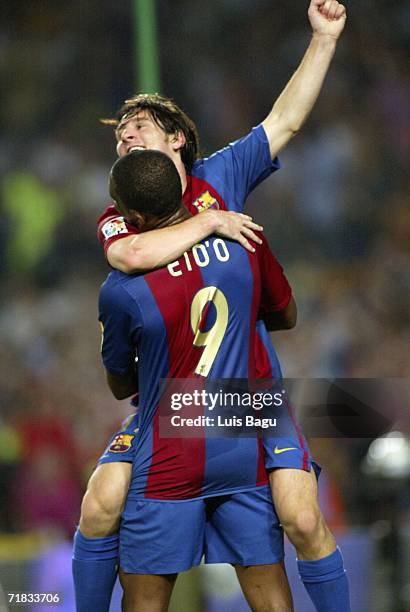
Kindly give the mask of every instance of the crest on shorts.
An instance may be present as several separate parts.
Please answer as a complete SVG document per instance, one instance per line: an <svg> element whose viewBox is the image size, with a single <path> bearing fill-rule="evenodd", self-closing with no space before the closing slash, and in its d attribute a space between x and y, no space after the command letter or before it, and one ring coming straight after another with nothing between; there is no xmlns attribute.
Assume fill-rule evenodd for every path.
<svg viewBox="0 0 410 612"><path fill-rule="evenodd" d="M117 217L110 220L105 223L101 229L102 233L106 239L110 238L113 236L124 233L128 233L128 231L123 217Z"/></svg>
<svg viewBox="0 0 410 612"><path fill-rule="evenodd" d="M125 452L129 450L132 446L132 442L135 436L128 434L118 434L114 439L109 448L109 452L120 453Z"/></svg>
<svg viewBox="0 0 410 612"><path fill-rule="evenodd" d="M209 191L206 191L197 198L192 204L197 208L198 212L202 212L210 208L214 208L219 209L219 205L217 200L211 195Z"/></svg>

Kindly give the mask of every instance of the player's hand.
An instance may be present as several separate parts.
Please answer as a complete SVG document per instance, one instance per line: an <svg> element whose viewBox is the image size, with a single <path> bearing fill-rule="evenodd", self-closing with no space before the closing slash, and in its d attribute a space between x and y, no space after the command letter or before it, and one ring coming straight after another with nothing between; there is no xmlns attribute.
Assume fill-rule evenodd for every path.
<svg viewBox="0 0 410 612"><path fill-rule="evenodd" d="M346 10L343 4L340 3L336 0L311 0L308 12L309 20L311 24L314 34L319 35L329 36L335 39L339 38L340 35L343 30L346 20Z"/></svg>
<svg viewBox="0 0 410 612"><path fill-rule="evenodd" d="M256 250L249 241L250 240L258 244L262 244L262 240L257 236L256 231L262 231L263 227L255 223L250 216L242 213L238 213L230 211L215 211L217 222L215 233L221 236L237 241L250 252L254 252Z"/></svg>

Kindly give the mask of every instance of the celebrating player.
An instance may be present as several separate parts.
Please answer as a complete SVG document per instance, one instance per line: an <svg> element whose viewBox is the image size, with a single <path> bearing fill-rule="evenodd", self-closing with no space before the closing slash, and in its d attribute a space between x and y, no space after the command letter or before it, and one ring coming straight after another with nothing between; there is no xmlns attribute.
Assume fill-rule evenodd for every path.
<svg viewBox="0 0 410 612"><path fill-rule="evenodd" d="M200 390L204 379L255 378L254 339L257 315L260 311L269 321L291 301L291 290L265 242L250 257L238 243L210 237L174 263L144 275L127 275L118 271L111 272L100 293L100 318L103 328L102 354L109 384L115 396L119 398L136 393L135 355L139 355L139 402L137 444L127 502L122 517L120 535L120 562L125 610L163 610L167 607L176 575L199 563L204 553L207 563L233 563L245 596L253 610L292 610L290 594L284 577L282 532L273 508L261 441L257 438L230 438L198 437L164 437L159 430L160 379L194 379ZM181 182L174 164L166 154L152 150L132 153L119 159L113 167L111 177L111 192L124 215L142 229L176 224L190 216L181 201ZM266 361L264 376L271 374L271 364Z"/></svg>
<svg viewBox="0 0 410 612"><path fill-rule="evenodd" d="M300 128L316 100L335 50L336 42L345 24L345 8L333 0L312 0L309 9L309 17L313 30L312 40L299 67L274 105L267 118L246 137L206 160L197 160L198 143L195 126L172 101L156 96L138 96L122 107L116 121L117 150L120 157L134 149L160 149L173 160L179 173L184 191L184 203L193 212L206 211L176 226L139 233L120 216L114 207L110 207L101 218L100 233L110 264L124 271L147 270L172 261L199 240L216 230L229 237L238 237L241 243L250 248L248 238L254 239L251 233L256 228L248 218L235 216L222 210L240 211L249 192L278 166L277 160L270 161ZM275 453L275 448L267 449L267 466L271 469L270 480L276 508L282 524L298 552L300 574L317 610L349 610L348 589L341 557L333 538L325 524L318 505L316 483L307 449L294 450L290 444L288 452ZM129 464L120 463L99 466L91 481L84 503L74 556L91 567L98 555L107 557L106 567L114 567L115 531L129 476ZM259 342L259 351L272 351L266 331L262 324L258 324L256 336ZM102 565L100 561L95 571L101 574Z"/></svg>

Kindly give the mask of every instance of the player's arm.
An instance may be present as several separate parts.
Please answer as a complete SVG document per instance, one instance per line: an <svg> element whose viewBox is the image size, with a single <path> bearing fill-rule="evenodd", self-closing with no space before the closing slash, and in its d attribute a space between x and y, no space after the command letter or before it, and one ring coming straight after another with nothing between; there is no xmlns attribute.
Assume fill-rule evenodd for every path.
<svg viewBox="0 0 410 612"><path fill-rule="evenodd" d="M309 20L313 31L313 35L308 48L299 66L273 106L272 110L262 124L268 138L272 159L282 149L296 132L298 132L310 113L319 94L335 51L337 40L343 30L346 19L345 7L335 0L311 0L308 12Z"/></svg>
<svg viewBox="0 0 410 612"><path fill-rule="evenodd" d="M257 224L253 222L251 216L240 213L213 210L209 210L192 217L177 225L123 237L110 245L107 251L107 258L110 265L126 273L145 272L166 265L177 259L186 251L201 240L212 234L216 234L239 242L243 247L253 253L254 249L249 240L259 243L259 238L254 232L263 228Z"/></svg>
<svg viewBox="0 0 410 612"><path fill-rule="evenodd" d="M107 382L110 389L116 399L120 400L138 393L138 376L135 343L134 339L138 333L138 329L141 323L139 310L137 305L129 299L128 293L118 284L112 283L111 274L100 289L99 302L99 318L102 333L101 354L106 373Z"/></svg>
<svg viewBox="0 0 410 612"><path fill-rule="evenodd" d="M294 328L297 320L297 309L295 301L293 297L291 287L283 271L283 269L271 251L266 239L262 236L262 244L258 247L256 256L258 257L261 279L261 298L260 303L259 318L263 320L269 332Z"/></svg>
<svg viewBox="0 0 410 612"><path fill-rule="evenodd" d="M129 371L122 375L112 373L106 370L106 376L108 385L112 393L116 399L121 400L134 395L138 392L138 378L136 366L133 366Z"/></svg>
<svg viewBox="0 0 410 612"><path fill-rule="evenodd" d="M291 329L296 326L297 318L297 305L292 295L289 302L283 309L273 312L263 314L263 320L266 326L267 330L271 332L276 331Z"/></svg>

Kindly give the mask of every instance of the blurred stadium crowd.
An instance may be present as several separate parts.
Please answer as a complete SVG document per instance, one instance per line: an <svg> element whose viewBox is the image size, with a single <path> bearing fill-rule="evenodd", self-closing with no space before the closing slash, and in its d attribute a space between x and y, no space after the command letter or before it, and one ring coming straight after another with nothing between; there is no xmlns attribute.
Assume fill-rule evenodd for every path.
<svg viewBox="0 0 410 612"><path fill-rule="evenodd" d="M0 283L0 532L14 532L42 528L70 537L77 519L84 484L108 437L128 411L127 402L116 402L109 394L99 360L98 289L108 270L95 233L95 219L108 202L107 175L115 156L112 131L97 122L135 91L133 59L133 23L130 2L39 0L29 3L4 3L0 25L0 67L3 132L0 141L1 198ZM274 340L287 377L404 377L409 375L409 287L410 223L407 175L410 149L410 83L405 61L410 21L410 9L405 1L359 0L348 6L349 20L324 89L308 123L281 156L282 170L256 190L247 207L264 229L293 286L300 311L297 329L276 335ZM175 98L198 124L205 155L240 136L264 118L304 52L309 35L305 2L288 3L283 0L223 0L203 3L180 0L158 0L162 92ZM370 440L346 441L343 445L319 439L314 447L328 470L329 513L339 526L375 522L381 509L370 505L357 468Z"/></svg>

